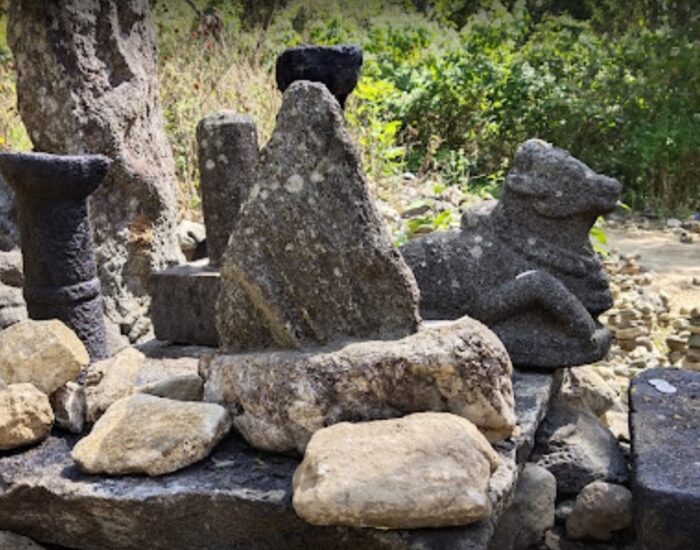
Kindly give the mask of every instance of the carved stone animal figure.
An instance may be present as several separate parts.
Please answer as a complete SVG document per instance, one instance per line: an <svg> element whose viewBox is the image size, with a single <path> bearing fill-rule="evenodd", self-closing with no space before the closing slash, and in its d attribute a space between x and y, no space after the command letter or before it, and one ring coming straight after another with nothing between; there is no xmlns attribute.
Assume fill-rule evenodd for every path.
<svg viewBox="0 0 700 550"><path fill-rule="evenodd" d="M588 363L601 359L608 351L611 338L609 331L597 322L598 315L613 306L607 277L589 239L589 231L598 216L614 210L621 191L621 185L614 179L598 174L565 151L542 141L532 139L519 146L505 182L501 200L467 211L463 216L461 230L436 233L407 243L401 251L416 277L421 293L421 312L424 318L456 318L467 314L487 324L503 341L515 365L552 368Z"/></svg>

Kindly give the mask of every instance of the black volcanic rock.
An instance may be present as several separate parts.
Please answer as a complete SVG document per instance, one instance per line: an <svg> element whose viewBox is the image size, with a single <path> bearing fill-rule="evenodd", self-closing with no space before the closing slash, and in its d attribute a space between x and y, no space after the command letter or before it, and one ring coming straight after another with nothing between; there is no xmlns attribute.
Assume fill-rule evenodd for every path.
<svg viewBox="0 0 700 550"><path fill-rule="evenodd" d="M336 98L343 108L348 96L354 89L358 81L363 61L362 50L358 46L344 45L342 46L303 46L287 49L278 57L276 65L276 80L278 88L283 92L294 82L300 80L306 80L323 83Z"/></svg>

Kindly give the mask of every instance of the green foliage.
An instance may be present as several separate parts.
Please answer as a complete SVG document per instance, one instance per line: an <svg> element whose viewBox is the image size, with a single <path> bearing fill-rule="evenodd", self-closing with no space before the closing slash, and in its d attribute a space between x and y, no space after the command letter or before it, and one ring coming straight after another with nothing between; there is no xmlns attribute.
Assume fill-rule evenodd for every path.
<svg viewBox="0 0 700 550"><path fill-rule="evenodd" d="M158 31L160 86L166 125L174 151L185 209L197 207L197 168L194 129L199 118L216 109L227 108L255 115L263 144L272 130L280 98L274 83L274 58L286 47L306 43L329 44L358 43L365 52L364 74L346 109L346 119L360 146L367 171L383 197L402 194L400 173L413 172L420 180L437 181L483 197L496 196L517 144L531 137L539 137L567 149L599 171L619 178L625 187L625 201L634 206L671 210L700 208L700 8L696 0L579 0L364 0L150 0ZM25 149L30 145L15 109L12 58L6 43L5 14L8 0L0 0L0 139L6 147ZM410 223L409 234L455 222L438 211Z"/></svg>

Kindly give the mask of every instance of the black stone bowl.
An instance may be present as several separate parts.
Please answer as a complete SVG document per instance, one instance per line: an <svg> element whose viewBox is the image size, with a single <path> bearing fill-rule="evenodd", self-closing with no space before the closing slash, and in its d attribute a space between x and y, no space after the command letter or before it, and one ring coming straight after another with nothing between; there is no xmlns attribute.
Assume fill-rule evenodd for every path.
<svg viewBox="0 0 700 550"><path fill-rule="evenodd" d="M323 83L336 98L343 108L347 98L357 84L359 78L363 60L362 50L357 46L349 45L341 46L301 46L285 50L277 59L276 66L276 79L278 88L283 92L295 81L304 80Z"/></svg>
<svg viewBox="0 0 700 550"><path fill-rule="evenodd" d="M86 197L98 187L108 172L112 161L108 157L101 155L57 155L45 153L18 153L2 152L0 156L0 170L8 183L16 192L34 197L63 199L70 198L80 199Z"/></svg>

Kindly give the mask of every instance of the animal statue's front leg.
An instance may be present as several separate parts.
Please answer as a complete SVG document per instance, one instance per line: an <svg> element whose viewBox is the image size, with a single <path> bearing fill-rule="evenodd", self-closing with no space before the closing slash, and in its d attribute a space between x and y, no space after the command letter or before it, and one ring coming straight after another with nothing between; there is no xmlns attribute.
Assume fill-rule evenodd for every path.
<svg viewBox="0 0 700 550"><path fill-rule="evenodd" d="M596 330L596 323L575 295L567 289L563 283L545 271L539 270L531 270L520 274L515 278L483 294L470 309L469 314L490 326L497 325L525 312L540 309L544 310L559 321L564 332L573 337L590 339Z"/></svg>

